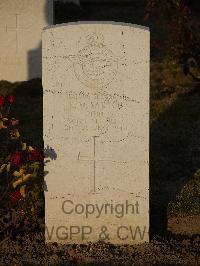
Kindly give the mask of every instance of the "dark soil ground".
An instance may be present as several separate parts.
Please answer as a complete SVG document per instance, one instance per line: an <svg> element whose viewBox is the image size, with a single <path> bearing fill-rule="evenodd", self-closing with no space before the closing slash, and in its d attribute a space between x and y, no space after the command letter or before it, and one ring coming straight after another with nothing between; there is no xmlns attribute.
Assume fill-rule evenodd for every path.
<svg viewBox="0 0 200 266"><path fill-rule="evenodd" d="M84 245L58 245L57 243L53 243L45 245L44 243L43 234L30 234L16 237L15 239L7 239L1 244L0 255L0 265L70 265L147 265L200 265L200 248L199 250L200 240L199 236L188 239L187 238L180 240L171 238L171 240L164 239L154 240L149 243L139 245L127 246L129 245L119 246L111 245L99 242L99 243Z"/></svg>

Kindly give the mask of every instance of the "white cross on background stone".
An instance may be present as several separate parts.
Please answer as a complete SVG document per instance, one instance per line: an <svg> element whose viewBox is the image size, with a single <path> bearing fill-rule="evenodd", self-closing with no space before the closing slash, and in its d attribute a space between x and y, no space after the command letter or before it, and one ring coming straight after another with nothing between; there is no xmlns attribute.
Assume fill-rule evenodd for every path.
<svg viewBox="0 0 200 266"><path fill-rule="evenodd" d="M15 34L16 38L16 55L19 51L19 43L20 31L22 30L26 30L27 28L20 27L19 24L19 20L20 14L14 14L15 18L15 27L8 27L6 24L5 29L7 33L9 29L9 31L14 31L16 35Z"/></svg>

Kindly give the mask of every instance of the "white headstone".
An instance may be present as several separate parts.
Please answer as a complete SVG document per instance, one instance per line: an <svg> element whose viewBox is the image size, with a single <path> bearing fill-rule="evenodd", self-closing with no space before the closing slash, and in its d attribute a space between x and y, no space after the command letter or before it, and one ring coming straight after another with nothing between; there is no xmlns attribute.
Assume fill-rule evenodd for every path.
<svg viewBox="0 0 200 266"><path fill-rule="evenodd" d="M46 164L45 170L49 172L45 178L47 186L45 197L46 241L54 241L70 243L84 243L102 240L118 244L135 243L148 241L149 219L149 81L149 28L129 24L84 22L59 25L45 29L43 33L43 76L44 98L44 142L49 154L54 151L58 157Z"/></svg>
<svg viewBox="0 0 200 266"><path fill-rule="evenodd" d="M41 46L41 37L42 29L48 25L53 24L53 0L0 0L0 72L0 80L19 81L28 80L34 78L41 77L42 70L41 61L42 63Z"/></svg>

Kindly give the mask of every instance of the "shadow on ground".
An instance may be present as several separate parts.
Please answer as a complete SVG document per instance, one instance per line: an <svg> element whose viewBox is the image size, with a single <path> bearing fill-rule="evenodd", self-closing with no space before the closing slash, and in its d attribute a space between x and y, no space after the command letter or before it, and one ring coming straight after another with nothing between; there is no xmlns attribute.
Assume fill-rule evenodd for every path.
<svg viewBox="0 0 200 266"><path fill-rule="evenodd" d="M154 121L150 129L150 228L151 236L160 235L166 235L167 221L167 207L169 202L175 199L175 197L184 185L200 167L200 89L187 92L179 95L175 101L167 110L162 113L156 121Z"/></svg>

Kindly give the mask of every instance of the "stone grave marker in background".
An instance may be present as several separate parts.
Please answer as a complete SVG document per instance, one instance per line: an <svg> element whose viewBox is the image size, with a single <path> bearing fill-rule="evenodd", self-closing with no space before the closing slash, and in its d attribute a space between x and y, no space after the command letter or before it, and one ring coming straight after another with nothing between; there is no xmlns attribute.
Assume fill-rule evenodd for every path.
<svg viewBox="0 0 200 266"><path fill-rule="evenodd" d="M45 169L49 173L44 177L48 188L45 193L46 241L54 241L70 243L84 243L102 240L119 244L148 242L149 218L149 97L149 32L148 28L130 24L85 22L58 25L47 28L43 32L43 77L44 99L44 142L47 153L53 152L57 155L54 159L47 163Z"/></svg>
<svg viewBox="0 0 200 266"><path fill-rule="evenodd" d="M0 0L0 72L0 80L19 81L28 80L34 78L41 77L42 70L41 61L42 63L41 44L41 37L42 29L48 25L53 23L53 0Z"/></svg>

